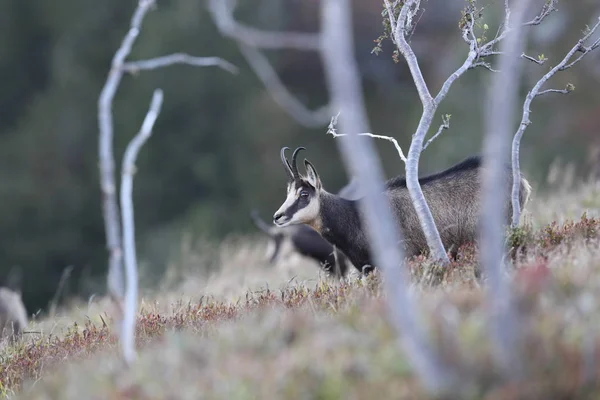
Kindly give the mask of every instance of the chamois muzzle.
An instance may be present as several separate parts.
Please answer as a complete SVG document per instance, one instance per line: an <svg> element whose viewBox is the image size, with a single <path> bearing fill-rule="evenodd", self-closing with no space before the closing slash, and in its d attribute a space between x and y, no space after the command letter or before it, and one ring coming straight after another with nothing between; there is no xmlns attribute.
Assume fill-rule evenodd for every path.
<svg viewBox="0 0 600 400"><path fill-rule="evenodd" d="M276 226L281 226L288 222L290 218L287 216L286 216L284 212L279 212L273 215L273 221Z"/></svg>

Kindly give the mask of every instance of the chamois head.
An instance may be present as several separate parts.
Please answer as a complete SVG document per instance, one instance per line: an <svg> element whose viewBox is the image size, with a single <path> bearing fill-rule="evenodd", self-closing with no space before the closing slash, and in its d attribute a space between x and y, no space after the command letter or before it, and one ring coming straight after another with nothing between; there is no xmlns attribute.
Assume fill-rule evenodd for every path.
<svg viewBox="0 0 600 400"><path fill-rule="evenodd" d="M300 150L306 149L303 147L299 147L293 152L291 165L285 157L285 151L289 148L285 147L281 149L280 156L289 179L287 187L287 195L286 199L277 212L273 215L274 224L281 227L298 224L306 224L318 230L318 225L320 207L319 202L319 193L322 187L319 177L315 168L308 160L304 160L306 171L306 177L300 175L296 163L297 156Z"/></svg>

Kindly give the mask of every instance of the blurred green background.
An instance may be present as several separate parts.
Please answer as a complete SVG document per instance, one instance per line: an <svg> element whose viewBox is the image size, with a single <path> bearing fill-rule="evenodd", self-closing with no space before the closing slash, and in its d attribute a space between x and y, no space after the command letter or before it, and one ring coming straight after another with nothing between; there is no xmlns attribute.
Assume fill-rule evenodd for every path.
<svg viewBox="0 0 600 400"><path fill-rule="evenodd" d="M235 76L216 68L176 66L124 77L114 103L116 155L119 169L124 146L138 130L155 87L164 89L165 101L153 135L139 156L134 195L139 254L157 281L184 232L217 240L229 234L255 231L247 214L255 206L268 221L283 199L285 178L278 155L280 147L305 145L307 157L315 164L328 191L336 191L348 181L333 139L325 134L326 128L305 129L278 107L250 69L234 41L221 37L207 11L205 0L158 0L158 8L148 14L130 61L181 51L200 56L219 56L241 67ZM52 2L36 0L3 0L0 4L0 238L0 280L6 283L12 271L21 271L21 286L29 313L46 308L66 267L73 266L65 294L86 296L104 290L106 255L97 166L97 99L106 78L112 56L122 41L137 2L133 0L59 0ZM558 158L564 166L571 162L578 177L597 171L600 117L600 55L594 53L576 67L556 76L551 86L561 88L569 81L577 87L570 96L548 95L534 101L532 123L526 133L522 150L523 167L537 190L543 190L550 165ZM422 109L405 64L391 59L392 44L386 41L382 55L370 53L382 30L380 1L353 1L356 55L362 76L372 130L395 137L407 149ZM485 70L472 70L457 82L438 112L452 114L451 128L422 155L421 174L444 168L481 149L483 91L490 72ZM428 0L412 41L431 91L437 91L445 78L463 62L467 49L457 28L464 0ZM559 11L551 15L542 26L532 29L529 38L530 55L545 54L550 60L543 67L524 61L525 76L521 96L576 42L586 24L591 24L598 13L597 1L574 0L559 2ZM319 0L247 0L236 10L237 19L264 29L313 31L319 28ZM266 52L285 84L306 104L314 108L328 102L321 64L318 54L287 50ZM403 166L389 142L377 143L388 176L403 174ZM482 1L493 33L502 0Z"/></svg>

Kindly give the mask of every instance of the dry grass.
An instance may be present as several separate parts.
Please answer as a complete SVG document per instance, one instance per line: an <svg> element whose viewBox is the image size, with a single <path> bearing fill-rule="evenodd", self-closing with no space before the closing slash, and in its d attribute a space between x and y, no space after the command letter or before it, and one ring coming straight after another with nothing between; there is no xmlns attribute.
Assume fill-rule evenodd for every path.
<svg viewBox="0 0 600 400"><path fill-rule="evenodd" d="M123 366L116 355L116 342L111 333L110 304L102 300L60 311L54 319L34 322L29 330L39 329L43 334L29 335L15 346L4 348L0 365L0 393L22 399L71 398L109 399L276 398L369 398L374 392L380 398L427 399L397 344L394 332L388 323L378 275L362 280L352 277L341 283L320 276L316 266L304 260L287 260L279 267L268 267L264 261L264 244L257 239L233 238L209 256L220 265L218 272L208 275L198 273L198 266L207 261L206 249L186 245L161 290L144 291L137 331L139 358L130 370ZM518 384L507 384L492 364L487 332L486 305L475 273L478 256L472 247L463 248L457 261L444 271L422 258L411 260L412 288L433 339L444 359L462 378L464 392L460 398L598 398L600 393L600 222L594 196L600 185L585 185L563 198L533 199L528 218L530 224L509 234L515 268L512 273L524 332L523 359L528 378ZM563 209L579 213L574 220L552 217Z"/></svg>
<svg viewBox="0 0 600 400"><path fill-rule="evenodd" d="M584 182L579 182L574 179L573 166L555 163L550 170L547 180L549 194L540 194L534 189L525 220L537 227L556 222L561 224L569 220L577 220L585 212L591 217L600 217L600 179L593 176L586 178Z"/></svg>

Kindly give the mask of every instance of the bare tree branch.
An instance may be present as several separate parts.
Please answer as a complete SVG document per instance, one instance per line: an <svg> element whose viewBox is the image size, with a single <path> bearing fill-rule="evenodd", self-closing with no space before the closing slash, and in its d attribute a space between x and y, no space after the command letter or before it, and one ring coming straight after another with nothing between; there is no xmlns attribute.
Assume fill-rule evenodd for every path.
<svg viewBox="0 0 600 400"><path fill-rule="evenodd" d="M442 123L438 129L438 130L435 135L434 135L424 144L423 149L424 150L439 136L440 136L443 131L447 129L449 129L450 116L451 115L447 114L442 116Z"/></svg>
<svg viewBox="0 0 600 400"><path fill-rule="evenodd" d="M127 362L131 361L135 353L132 333L135 327L135 316L137 292L137 280L135 268L135 252L132 265L131 253L127 254L127 280L122 265L123 249L121 229L133 227L133 214L127 210L120 210L125 214L122 228L116 194L117 186L115 179L115 165L113 149L113 139L114 133L112 109L113 101L124 73L156 68L178 63L184 63L197 66L218 66L230 72L235 72L235 66L216 57L193 57L182 53L178 53L158 58L127 63L126 60L140 32L143 20L148 11L155 5L155 0L139 0L138 5L132 17L129 29L119 48L113 57L107 79L98 100L99 146L99 158L100 180L103 199L103 215L105 226L107 247L109 252L109 260L107 282L108 291L120 314L117 322L121 336L123 355ZM147 116L142 131L145 132L151 129L162 102L162 92L155 92L150 112ZM130 189L125 176L121 192L121 206L130 204L123 197ZM130 251L133 233L133 229L126 231L126 251Z"/></svg>
<svg viewBox="0 0 600 400"><path fill-rule="evenodd" d="M121 346L125 361L130 365L135 357L135 329L137 314L137 295L138 283L137 262L135 240L134 208L132 199L133 179L135 172L135 163L139 152L141 148L151 135L154 124L160 112L163 100L163 91L157 88L154 92L148 112L138 133L127 146L123 159L120 197L123 223L124 253L127 287L125 298L124 316L121 331Z"/></svg>
<svg viewBox="0 0 600 400"><path fill-rule="evenodd" d="M72 265L65 267L62 273L55 293L50 303L49 311L48 313L51 318L55 318L59 300L62 293L65 285L67 281L70 277L73 269Z"/></svg>
<svg viewBox="0 0 600 400"><path fill-rule="evenodd" d="M548 59L540 55L540 58L535 58L528 55L524 53L522 53L520 57L527 60L539 65L544 65L547 60ZM495 70L492 69L490 64L486 62L478 62L473 65L473 68L478 66L482 66L488 69L493 72L497 72L499 71ZM499 51L488 51L485 56L499 55L503 55L503 53Z"/></svg>
<svg viewBox="0 0 600 400"><path fill-rule="evenodd" d="M393 36L398 49L406 61L418 91L423 107L423 112L416 131L411 142L405 168L406 184L433 258L443 264L450 264L434 220L418 181L418 167L419 157L423 147L423 142L431 123L437 107L436 102L432 97L422 74L415 54L406 40L406 27L411 24L407 19L409 9L416 0L408 0L403 5L395 27ZM385 0L385 5L389 8L389 0Z"/></svg>
<svg viewBox="0 0 600 400"><path fill-rule="evenodd" d="M527 127L531 124L530 115L530 111L531 104L534 98L541 95L552 92L567 93L573 89L572 85L568 85L564 91L560 90L550 89L540 92L542 86L559 71L563 71L570 68L593 50L600 47L600 39L591 46L585 47L584 45L600 26L600 16L597 22L571 49L561 61L540 79L528 93L523 105L522 118L518 129L513 138L512 145L512 162L513 174L512 197L512 207L513 211L512 220L512 227L518 226L520 220L521 212L519 200L520 194L520 146L522 137ZM578 52L582 54L574 61L569 64L569 60Z"/></svg>
<svg viewBox="0 0 600 400"><path fill-rule="evenodd" d="M574 90L569 87L568 87L564 89L549 89L542 91L540 91L537 95L537 96L541 96L547 94L552 93L567 94L572 92Z"/></svg>
<svg viewBox="0 0 600 400"><path fill-rule="evenodd" d="M288 32L270 32L261 30L243 25L236 21L233 17L235 2L231 0L209 0L208 4L209 9L218 28L221 33L235 40L252 47L268 49L278 49L289 48L307 51L317 51L319 48L319 35L314 33Z"/></svg>
<svg viewBox="0 0 600 400"><path fill-rule="evenodd" d="M430 128L437 108L446 96L453 83L471 67L477 55L475 38L469 39L469 32L472 32L472 21L469 28L463 31L463 36L470 44L471 49L467 58L461 67L456 71L445 81L435 99L431 95L423 76L415 54L406 40L407 28L412 25L412 17L416 14L421 2L417 0L407 0L401 8L398 19L394 21L390 0L384 0L392 24L393 40L402 55L406 61L417 89L423 108L423 112L410 146L406 164L406 177L407 187L424 233L433 258L445 265L449 264L449 259L442 242L434 220L423 193L418 180L418 166L420 155L424 148L424 140Z"/></svg>
<svg viewBox="0 0 600 400"><path fill-rule="evenodd" d="M488 56L502 54L494 49L494 46L505 38L511 31L509 2L505 0L505 12L504 25L495 38L481 46L475 33L476 11L473 4L469 4L461 21L462 37L469 45L469 52L467 58L459 68L447 78L437 95L433 99L422 74L416 56L406 39L420 6L420 0L405 0L396 19L394 12L397 2L392 6L390 0L384 0L392 32L392 40L406 61L417 89L421 101L423 105L423 112L409 149L406 165L406 180L410 195L433 258L438 260L443 264L448 264L449 260L444 248L438 231L418 181L418 164L421 153L427 144L423 145L425 137L430 128L435 113L439 105L445 98L454 82L470 69L478 67L483 67L497 73L484 58ZM535 25L539 23L554 11L555 0L548 0L537 17L523 25Z"/></svg>
<svg viewBox="0 0 600 400"><path fill-rule="evenodd" d="M533 26L538 25L547 17L553 12L557 10L556 7L558 0L549 0L545 2L539 15L538 15L533 19L529 21L522 24L524 26Z"/></svg>
<svg viewBox="0 0 600 400"><path fill-rule="evenodd" d="M494 72L495 73L500 71L493 68L490 63L484 62L476 62L471 65L470 69L473 69L478 67L482 67L489 70L490 72Z"/></svg>
<svg viewBox="0 0 600 400"><path fill-rule="evenodd" d="M597 23L584 37L585 39L580 40L580 45L576 51L581 52L577 59L570 63L561 67L560 70L561 71L568 69L572 67L580 61L590 52L594 50L600 46L600 37L596 42L590 46L586 47L582 44L594 33L598 26Z"/></svg>
<svg viewBox="0 0 600 400"><path fill-rule="evenodd" d="M505 0L505 18L504 25L499 35L494 39L482 46L480 48L479 52L481 56L487 56L491 54L492 48L507 37L512 30L509 24L510 18L510 10L508 0ZM521 24L516 28L539 25L544 20L553 12L557 10L556 7L558 0L549 0L544 2L542 9L538 15L533 19L527 22Z"/></svg>
<svg viewBox="0 0 600 400"><path fill-rule="evenodd" d="M398 49L405 58L414 81L420 98L425 108L432 105L433 101L431 94L422 74L415 54L406 40L407 29L410 27L411 21L407 19L409 14L409 9L418 2L416 0L407 0L404 4L400 12L400 14L395 26L393 26L394 32L393 37ZM390 10L391 6L389 0L385 0L386 7Z"/></svg>
<svg viewBox="0 0 600 400"><path fill-rule="evenodd" d="M238 68L234 65L218 57L198 57L183 53L176 53L150 59L126 62L122 65L122 69L127 72L135 74L141 70L151 70L177 64L184 64L201 67L212 66L216 66L224 70L234 74L238 74Z"/></svg>
<svg viewBox="0 0 600 400"><path fill-rule="evenodd" d="M113 58L109 75L98 100L99 138L99 156L101 188L103 196L103 214L105 226L107 246L109 253L109 270L107 284L111 297L119 303L121 302L125 291L123 273L121 266L122 258L121 231L119 213L116 196L116 189L114 169L112 103L123 74L123 65L139 33L144 16L154 4L154 0L140 0L137 8L131 20L130 28L123 41Z"/></svg>
<svg viewBox="0 0 600 400"><path fill-rule="evenodd" d="M352 133L360 136L368 136L376 139L380 139L389 141L393 143L399 155L400 159L404 162L406 162L406 158L401 147L395 138L389 136L385 136L368 133ZM339 112L337 115L331 118L331 121L328 127L327 133L332 135L334 138L341 137L349 135L345 133L338 134L335 127L337 125L337 121L339 116Z"/></svg>
<svg viewBox="0 0 600 400"><path fill-rule="evenodd" d="M383 175L371 140L367 139L367 135L359 136L356 132L364 132L369 130L358 70L354 57L349 0L322 0L322 21L323 31L322 53L328 85L334 106L341 110L340 126L347 133L339 142L346 169L353 175L358 177L359 183L365 195L360 202L372 249L377 265L381 267L385 277L385 289L388 296L388 310L393 324L400 333L400 342L426 387L433 392L444 391L454 380L452 370L445 367L436 356L429 343L426 335L417 318L417 306L409 295L406 289L408 279L402 266L402 251L398 246L401 236L396 227L389 203L383 195Z"/></svg>
<svg viewBox="0 0 600 400"><path fill-rule="evenodd" d="M449 76L443 84L434 101L436 109L439 104L444 100L448 93L451 87L457 79L461 77L465 72L471 68L474 63L477 56L477 42L475 38L469 41L470 49L466 59L460 67L453 73ZM467 30L472 32L472 26L463 32L463 37L467 37L465 33ZM430 128L427 126L427 130Z"/></svg>
<svg viewBox="0 0 600 400"><path fill-rule="evenodd" d="M289 91L281 81L276 72L262 53L256 48L240 43L239 44L240 49L251 67L267 89L268 92L277 104L299 123L305 127L314 128L323 126L330 118L330 106L326 105L316 110L310 110L305 106L293 95Z"/></svg>
<svg viewBox="0 0 600 400"><path fill-rule="evenodd" d="M510 35L503 44L503 52L507 55L500 60L500 73L493 75L487 94L486 125L486 134L484 138L484 161L482 191L481 247L480 253L483 266L488 278L489 288L486 293L492 308L490 327L495 360L510 378L517 379L522 376L523 370L521 360L520 324L512 299L512 294L503 263L504 243L505 202L506 194L506 168L509 152L509 133L514 117L513 105L517 102L521 69L518 56L522 51L526 34L522 32L521 22L530 0L521 0L516 6L514 13L514 34ZM506 15L510 15L510 9L506 9ZM511 30L510 25L504 29Z"/></svg>
<svg viewBox="0 0 600 400"><path fill-rule="evenodd" d="M306 51L318 51L320 37L319 33L277 32L269 32L247 27L237 22L233 17L235 5L235 0L208 0L208 7L212 17L219 30L222 34L235 40L248 63L264 85L271 96L278 105L300 124L309 128L321 127L328 122L331 114L330 106L326 105L314 111L310 110L304 105L286 88L265 56L260 52L258 48L273 49L289 48Z"/></svg>
<svg viewBox="0 0 600 400"><path fill-rule="evenodd" d="M547 60L547 58L536 59L536 58L529 56L524 53L522 53L521 56L523 58L530 61L535 63L539 65L543 65Z"/></svg>

